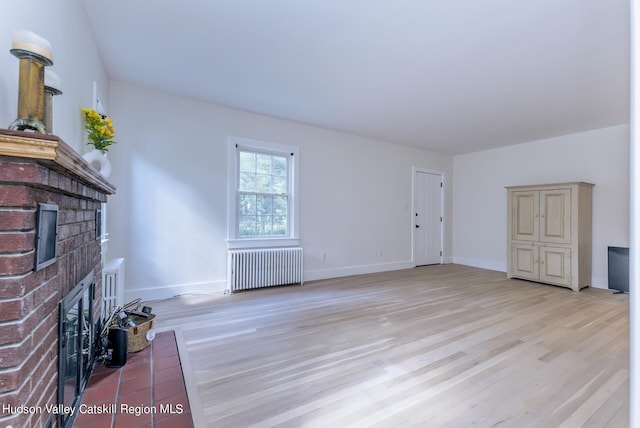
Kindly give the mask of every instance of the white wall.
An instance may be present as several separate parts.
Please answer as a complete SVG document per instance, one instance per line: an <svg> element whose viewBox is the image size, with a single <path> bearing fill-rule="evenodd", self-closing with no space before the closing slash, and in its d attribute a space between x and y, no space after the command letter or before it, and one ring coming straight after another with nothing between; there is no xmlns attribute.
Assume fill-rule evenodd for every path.
<svg viewBox="0 0 640 428"><path fill-rule="evenodd" d="M299 146L299 165L300 239L305 251L305 280L411 267L411 172L413 166L444 171L449 181L452 171L452 157L241 111L156 92L112 80L110 84L111 111L120 142L108 153L114 170L111 179L119 192L109 200L110 257L125 257L127 265L127 298L142 297L146 299L163 298L186 292L222 291L226 280L227 199L227 142L230 135ZM445 237L445 256L451 258L451 227L449 221ZM451 213L451 187L446 192L445 211ZM320 261L322 252L327 252L327 261Z"/></svg>
<svg viewBox="0 0 640 428"><path fill-rule="evenodd" d="M445 171L447 182L455 184L446 188L445 260L493 269L506 270L506 185L579 180L594 182L593 286L606 287L606 246L628 244L629 216L628 126L619 126L477 153L451 157L156 93L114 81L111 102L107 78L81 3L74 0L25 0L4 3L0 15L0 127L6 127L16 118L17 100L18 59L9 53L13 30L31 29L52 42L54 66L63 83L63 94L54 98L54 132L80 153L87 151L79 108L92 105L92 82L97 81L101 97L115 120L119 143L110 152L118 194L110 199L110 257L127 257L127 284L133 296L139 290L162 290L158 293L169 296L190 289L220 288L225 278L226 236L226 136L236 135L301 146L301 238L305 251L306 277L310 279L410 266L411 251L410 238L411 166ZM327 252L327 262L320 261L320 253ZM545 152L557 153L552 159Z"/></svg>
<svg viewBox="0 0 640 428"><path fill-rule="evenodd" d="M17 117L18 82L19 60L9 52L12 41L12 32L16 30L31 30L51 42L54 64L50 69L58 74L62 81L63 94L53 98L53 131L78 152L82 153L86 151L84 144L85 140L80 107L92 107L93 80L97 82L105 103L108 104L108 82L81 2L74 0L22 0L18 1L3 1L0 16L0 127L7 128Z"/></svg>
<svg viewBox="0 0 640 428"><path fill-rule="evenodd" d="M505 186L573 181L584 181L594 183L593 194L593 233L592 286L607 289L607 246L629 246L629 125L622 125L517 145L458 156L454 157L453 241L454 262L469 265L502 271L506 271L506 237L507 211Z"/></svg>

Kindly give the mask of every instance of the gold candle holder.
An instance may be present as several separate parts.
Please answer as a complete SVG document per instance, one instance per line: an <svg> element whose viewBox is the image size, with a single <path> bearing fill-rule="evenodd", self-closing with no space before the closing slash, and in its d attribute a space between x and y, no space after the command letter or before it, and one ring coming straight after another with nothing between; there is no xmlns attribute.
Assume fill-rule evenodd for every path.
<svg viewBox="0 0 640 428"><path fill-rule="evenodd" d="M28 31L14 32L12 47L10 52L20 60L18 102L18 117L8 128L12 130L24 130L28 129L42 133L46 133L44 118L44 67L53 65L51 50L49 42L36 34Z"/></svg>
<svg viewBox="0 0 640 428"><path fill-rule="evenodd" d="M52 133L53 131L52 119L53 112L52 112L53 96L62 94L61 87L61 81L58 75L54 72L50 70L45 70L44 83L44 119L43 117L46 133Z"/></svg>

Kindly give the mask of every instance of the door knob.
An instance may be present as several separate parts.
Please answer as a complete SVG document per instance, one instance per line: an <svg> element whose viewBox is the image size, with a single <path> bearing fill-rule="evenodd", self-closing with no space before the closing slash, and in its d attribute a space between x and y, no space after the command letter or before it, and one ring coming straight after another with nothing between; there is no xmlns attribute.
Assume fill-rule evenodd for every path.
<svg viewBox="0 0 640 428"><path fill-rule="evenodd" d="M416 224L416 226L414 227L419 228L420 226Z"/></svg>

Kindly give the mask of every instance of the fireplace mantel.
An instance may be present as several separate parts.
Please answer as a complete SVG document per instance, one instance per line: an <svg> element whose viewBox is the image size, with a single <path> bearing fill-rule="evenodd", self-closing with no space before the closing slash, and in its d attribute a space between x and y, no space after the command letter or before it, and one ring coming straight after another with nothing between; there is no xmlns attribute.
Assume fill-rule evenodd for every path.
<svg viewBox="0 0 640 428"><path fill-rule="evenodd" d="M115 194L116 188L110 183L98 172L90 167L89 163L84 159L58 136L29 132L0 129L0 156L6 156L35 159L40 163L48 168L73 175L86 182L93 187L108 195Z"/></svg>

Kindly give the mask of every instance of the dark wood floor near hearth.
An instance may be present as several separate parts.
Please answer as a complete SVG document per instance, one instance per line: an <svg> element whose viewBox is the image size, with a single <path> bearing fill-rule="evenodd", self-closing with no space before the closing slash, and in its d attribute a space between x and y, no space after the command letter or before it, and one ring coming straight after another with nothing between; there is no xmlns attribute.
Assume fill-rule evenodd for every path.
<svg viewBox="0 0 640 428"><path fill-rule="evenodd" d="M193 424L174 332L166 331L157 334L151 345L140 352L128 354L127 362L122 368L108 368L98 362L95 367L82 400L87 409L109 409L109 404L115 404L116 413L109 411L103 414L91 414L87 412L79 414L74 424L75 428L192 428ZM121 412L123 404L129 412ZM156 409L153 414L149 409Z"/></svg>

